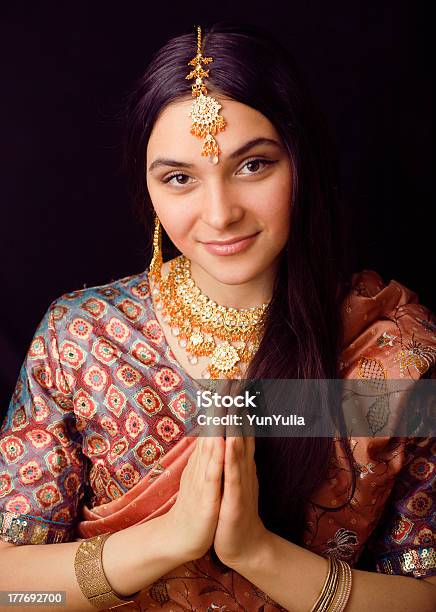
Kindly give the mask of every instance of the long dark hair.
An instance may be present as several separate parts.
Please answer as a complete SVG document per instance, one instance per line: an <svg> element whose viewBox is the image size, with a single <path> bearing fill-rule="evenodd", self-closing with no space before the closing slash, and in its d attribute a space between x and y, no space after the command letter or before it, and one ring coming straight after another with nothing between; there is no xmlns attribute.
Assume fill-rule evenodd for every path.
<svg viewBox="0 0 436 612"><path fill-rule="evenodd" d="M246 375L250 379L340 379L338 363L343 341L340 306L348 290L351 273L345 245L344 212L340 203L335 157L325 121L313 103L307 87L288 51L263 30L250 26L220 22L203 31L203 52L214 59L207 85L209 93L217 92L257 110L272 122L286 146L293 165L294 185L290 234L282 255L271 302L268 308L263 339ZM260 489L259 512L266 527L291 541L302 542L305 504L325 476L333 443L331 438L279 438L257 438L255 456ZM147 142L158 115L168 104L191 93L186 77L187 64L195 52L195 38L193 32L172 39L157 52L127 100L125 122L125 164L133 199L144 220L149 239L149 261L151 257L153 210L146 188L145 169ZM171 258L180 254L163 233L163 253ZM320 410L329 411L328 398L320 396ZM352 460L349 448L345 445L348 456ZM304 414L304 405L297 413Z"/></svg>

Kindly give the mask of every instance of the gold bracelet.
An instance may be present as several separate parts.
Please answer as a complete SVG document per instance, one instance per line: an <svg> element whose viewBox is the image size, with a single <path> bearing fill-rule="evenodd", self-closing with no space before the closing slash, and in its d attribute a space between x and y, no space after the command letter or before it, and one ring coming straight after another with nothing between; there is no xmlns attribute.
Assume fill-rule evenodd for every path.
<svg viewBox="0 0 436 612"><path fill-rule="evenodd" d="M320 604L324 597L326 592L328 583L331 577L332 569L332 558L329 556L327 560L327 575L323 584L323 586L319 596L314 604L311 609L310 612L316 612L318 609L319 604Z"/></svg>
<svg viewBox="0 0 436 612"><path fill-rule="evenodd" d="M326 612L335 597L337 591L339 579L339 567L337 560L332 556L328 556L328 572L323 587L319 596L312 608L310 612Z"/></svg>
<svg viewBox="0 0 436 612"><path fill-rule="evenodd" d="M338 561L341 567L341 577L337 595L334 600L330 609L329 608L329 612L343 612L347 604L351 591L352 577L352 573L350 565L346 562L338 559Z"/></svg>
<svg viewBox="0 0 436 612"><path fill-rule="evenodd" d="M140 591L128 597L117 595L112 589L104 573L102 562L102 553L104 544L109 536L113 534L109 532L102 535L95 536L82 542L76 552L74 564L77 581L83 593L87 598L90 603L99 609L109 609L130 603L138 604L132 599L140 593Z"/></svg>
<svg viewBox="0 0 436 612"><path fill-rule="evenodd" d="M318 608L318 612L328 612L330 608L331 604L334 599L336 595L339 583L340 573L340 567L335 557L332 557L332 574L330 582L326 591L325 597L321 603Z"/></svg>

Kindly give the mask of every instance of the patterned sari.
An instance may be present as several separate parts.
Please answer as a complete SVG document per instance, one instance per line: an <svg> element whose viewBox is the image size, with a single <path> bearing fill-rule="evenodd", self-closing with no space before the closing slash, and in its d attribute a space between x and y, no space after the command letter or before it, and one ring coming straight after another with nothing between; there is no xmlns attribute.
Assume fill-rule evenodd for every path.
<svg viewBox="0 0 436 612"><path fill-rule="evenodd" d="M190 382L171 351L155 317L146 272L102 286L69 293L53 303L36 334L23 367L0 437L0 538L19 544L71 541L142 523L167 512L176 499L181 475L193 448L195 438L186 435L184 425L194 410L185 391ZM307 506L303 545L317 554L338 556L357 568L363 559L370 570L419 578L436 574L434 538L436 440L432 438L355 437L349 441L357 467L357 485L350 497L352 473L340 439L335 439L327 476ZM365 271L353 275L352 289L343 304L345 340L340 369L344 379L404 379L412 381L431 374L435 362L436 326L433 317L410 290L394 280L386 285L375 271ZM271 611L284 609L241 575L222 564L210 553L177 567L143 590L137 600L141 610Z"/></svg>

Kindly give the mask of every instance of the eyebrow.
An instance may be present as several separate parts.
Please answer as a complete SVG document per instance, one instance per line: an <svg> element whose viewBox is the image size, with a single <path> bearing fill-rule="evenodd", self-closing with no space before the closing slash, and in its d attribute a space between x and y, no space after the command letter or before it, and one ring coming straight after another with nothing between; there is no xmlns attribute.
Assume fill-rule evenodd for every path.
<svg viewBox="0 0 436 612"><path fill-rule="evenodd" d="M271 138L257 137L250 140L228 156L228 159L232 160L242 155L243 155L256 146L261 145L271 145L282 148L279 142ZM149 167L149 172L151 172L158 167L165 166L183 168L193 168L195 164L164 158L158 158L152 162Z"/></svg>

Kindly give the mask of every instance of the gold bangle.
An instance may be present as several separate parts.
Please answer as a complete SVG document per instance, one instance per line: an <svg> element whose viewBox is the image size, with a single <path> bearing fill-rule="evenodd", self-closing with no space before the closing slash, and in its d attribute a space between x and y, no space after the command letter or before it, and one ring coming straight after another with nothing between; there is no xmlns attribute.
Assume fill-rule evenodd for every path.
<svg viewBox="0 0 436 612"><path fill-rule="evenodd" d="M83 593L87 598L90 603L99 609L109 609L130 603L137 603L132 599L140 593L140 591L128 597L117 595L112 589L104 573L102 562L102 553L104 544L109 536L113 534L109 532L102 535L95 536L82 542L76 552L74 564L77 581Z"/></svg>
<svg viewBox="0 0 436 612"><path fill-rule="evenodd" d="M337 560L332 556L328 556L328 572L320 594L310 612L325 612L329 607L335 597L338 585L339 575L339 566Z"/></svg>
<svg viewBox="0 0 436 612"><path fill-rule="evenodd" d="M318 609L319 612L328 612L330 608L331 604L334 599L336 595L339 583L340 571L340 567L335 557L332 557L332 565L333 569L330 583L326 591L324 599L321 603Z"/></svg>
<svg viewBox="0 0 436 612"><path fill-rule="evenodd" d="M341 567L341 574L340 583L337 594L329 612L342 612L344 611L351 593L352 575L351 567L346 561L338 560Z"/></svg>
<svg viewBox="0 0 436 612"><path fill-rule="evenodd" d="M327 574L321 590L320 594L311 609L310 612L316 612L318 609L319 605L323 599L325 595L328 583L331 577L332 563L332 558L329 556L327 560Z"/></svg>

